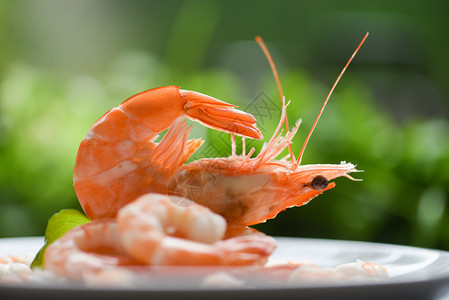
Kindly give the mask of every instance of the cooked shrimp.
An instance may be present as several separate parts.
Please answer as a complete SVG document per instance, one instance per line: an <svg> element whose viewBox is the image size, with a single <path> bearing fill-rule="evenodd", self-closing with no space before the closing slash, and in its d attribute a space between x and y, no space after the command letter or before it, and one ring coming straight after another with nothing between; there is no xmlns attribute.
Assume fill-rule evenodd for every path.
<svg viewBox="0 0 449 300"><path fill-rule="evenodd" d="M81 143L76 160L74 174L74 186L81 205L88 216L93 219L115 216L119 209L143 194L150 193L170 194L185 197L207 207L224 217L229 226L245 226L259 223L274 217L286 208L303 205L321 193L334 187L335 183L329 181L342 176L353 179L348 173L357 171L352 163L300 165L305 148L331 94L350 62L365 40L366 35L338 77L323 105L304 143L297 160L291 148L292 140L299 128L300 121L283 136L279 133L284 123L288 129L285 101L274 64L271 57L263 44L277 81L282 103L282 113L279 124L271 138L257 156L253 158L254 148L247 153L236 155L234 134L254 138L263 137L255 126L255 117L237 110L234 106L199 93L182 90L177 87L165 87L147 91L130 98L118 107L111 110L95 123ZM233 155L229 157L201 159L188 164L183 163L202 145L202 139L187 140L190 129L181 119L185 116L215 129L231 133ZM155 143L156 135L166 128L170 128L160 143ZM287 146L291 156L280 160L276 159Z"/></svg>
<svg viewBox="0 0 449 300"><path fill-rule="evenodd" d="M223 217L212 212L207 208L181 197L158 194L143 195L120 210L116 218L96 220L73 229L50 245L45 252L45 269L57 275L80 280L96 281L111 280L110 276L103 278L105 269L123 271L125 275L135 266L160 265L264 265L275 247L274 239L254 230L243 230L239 232L234 232L233 237L225 239L226 223ZM117 272L111 274L123 274Z"/></svg>
<svg viewBox="0 0 449 300"><path fill-rule="evenodd" d="M110 110L92 126L79 148L75 164L73 180L76 193L80 203L90 219L114 217L119 209L139 196L151 192L166 194L168 184L176 169L188 159L204 142L200 139L187 140L191 128L181 119L185 116L214 129L259 139L263 137L255 125L256 121L252 115L236 110L235 106L197 92L182 90L174 86L168 86L145 91L130 98L117 107ZM171 127L160 143L154 143L158 133Z"/></svg>
<svg viewBox="0 0 449 300"><path fill-rule="evenodd" d="M332 268L326 268L318 266L309 262L291 262L277 265L237 269L219 270L214 273L205 276L202 281L202 286L210 288L239 287L265 287L269 286L274 287L289 287L309 285L312 283L323 284L327 284L333 282L344 282L348 283L384 280L390 278L386 269L380 265L375 263L368 263L358 260L355 262L342 264Z"/></svg>
<svg viewBox="0 0 449 300"><path fill-rule="evenodd" d="M297 268L289 275L288 280L289 284L295 284L309 282L313 281L317 282L336 281L352 281L372 279L373 280L377 280L389 278L389 275L386 269L381 265L374 263L367 263L358 259L356 262L339 265L334 268L321 268L317 266L310 265L301 266Z"/></svg>
<svg viewBox="0 0 449 300"><path fill-rule="evenodd" d="M358 259L355 263L350 263L337 266L336 270L341 273L351 276L362 276L374 278L388 278L389 276L387 269L381 265L376 263L368 263Z"/></svg>
<svg viewBox="0 0 449 300"><path fill-rule="evenodd" d="M117 216L118 229L124 247L131 257L142 264L157 265L239 265L264 264L275 247L274 239L262 234L249 234L237 236L222 241L226 230L226 223L223 217L213 213L207 208L180 197L157 194L146 194L120 210Z"/></svg>
<svg viewBox="0 0 449 300"><path fill-rule="evenodd" d="M115 220L111 219L105 219L103 220L96 220L73 229L57 240L48 247L45 253L45 269L53 272L58 275L74 278L80 278L84 272L97 271L109 267L114 267L133 264L133 260L129 258L120 241Z"/></svg>

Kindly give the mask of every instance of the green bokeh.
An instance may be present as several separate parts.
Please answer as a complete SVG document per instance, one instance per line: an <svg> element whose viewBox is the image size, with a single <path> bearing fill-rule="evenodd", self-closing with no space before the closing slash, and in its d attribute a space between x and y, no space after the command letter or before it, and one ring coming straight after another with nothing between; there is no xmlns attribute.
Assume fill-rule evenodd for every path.
<svg viewBox="0 0 449 300"><path fill-rule="evenodd" d="M359 3L355 1L161 1L30 0L12 1L2 0L0 4L0 150L0 237L43 235L48 217L64 208L80 208L72 186L72 172L78 145L91 125L105 112L133 94L158 86L173 85L205 93L248 109L260 98L279 104L278 94L268 64L253 38L261 34L276 60L287 101L290 126L301 117L303 122L293 146L297 153L333 82L365 32L370 30L370 36L335 90L305 153L303 163L336 163L349 160L365 172L354 174L361 182L338 179L336 188L323 194L304 207L289 209L276 218L255 227L269 234L396 243L449 250L449 123L448 119L449 63L449 28L446 15L449 8L447 1L409 1L406 6L385 1ZM222 135L195 124L191 136L206 138L205 150L213 139L220 155L230 155L230 144ZM255 114L262 126L265 137L269 138L278 122L279 110L269 118ZM207 153L200 150L195 157L204 157ZM259 150L263 142L252 142Z"/></svg>

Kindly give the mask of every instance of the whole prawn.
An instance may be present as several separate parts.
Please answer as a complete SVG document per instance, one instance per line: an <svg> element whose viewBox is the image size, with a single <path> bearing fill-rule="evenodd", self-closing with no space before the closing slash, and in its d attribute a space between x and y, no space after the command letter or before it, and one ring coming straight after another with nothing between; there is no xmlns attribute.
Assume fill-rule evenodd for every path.
<svg viewBox="0 0 449 300"><path fill-rule="evenodd" d="M337 83L366 38L368 33L359 45L334 84L297 158L293 154L291 143L299 127L300 121L289 131L285 103L276 69L269 53L261 39L256 38L267 56L275 76L282 102L282 112L279 124L271 138L257 156L253 157L255 149L237 156L235 146L235 134L245 137L261 139L262 135L256 126L255 118L232 105L200 93L181 89L175 86L162 87L146 91L131 97L116 108L110 110L93 125L80 145L76 159L73 180L75 190L81 205L89 218L96 221L73 230L49 248L46 258L46 267L57 269L64 264L56 258L47 259L54 253L63 252L62 257L76 255L77 251L70 251L73 247L84 252L93 250L75 245L73 239L79 239L103 254L103 250L114 256L111 264L119 264L123 261L130 263L157 264L184 264L186 256L191 264L263 264L276 245L273 239L247 227L274 217L286 208L305 204L321 193L334 187L334 183L329 181L342 176L353 179L348 173L357 171L353 164L343 162L336 165L328 164L300 165L304 150L330 96ZM187 159L204 143L201 139L188 140L190 128L184 120L184 116L211 128L230 133L232 142L232 155L228 157L202 159L186 164ZM207 246L197 244L206 242L190 235L178 234L183 226L189 228L192 217L202 220L201 213L220 216L226 226L224 233L218 217L210 217L214 225L205 235L213 237ZM193 213L174 213L173 205L166 201L169 197L176 199L188 199L195 203ZM105 242L91 241L92 231L97 232L105 230L107 237ZM177 233L175 238L166 238L167 232L161 224L171 223L168 233ZM291 158L276 159L287 146ZM194 233L202 232L197 226L211 227L207 223L195 223ZM168 128L167 132L160 142L156 142L157 135ZM283 137L280 133L284 123L288 131ZM219 230L219 235L213 234L212 230ZM225 259L229 254L235 259Z"/></svg>

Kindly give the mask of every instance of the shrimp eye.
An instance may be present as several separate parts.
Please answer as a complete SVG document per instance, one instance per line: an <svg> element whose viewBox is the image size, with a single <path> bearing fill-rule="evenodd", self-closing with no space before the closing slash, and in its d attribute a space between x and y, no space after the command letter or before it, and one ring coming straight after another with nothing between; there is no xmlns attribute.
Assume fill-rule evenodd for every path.
<svg viewBox="0 0 449 300"><path fill-rule="evenodd" d="M312 180L311 185L312 189L320 191L320 190L324 190L328 185L329 182L328 181L324 176L318 175Z"/></svg>

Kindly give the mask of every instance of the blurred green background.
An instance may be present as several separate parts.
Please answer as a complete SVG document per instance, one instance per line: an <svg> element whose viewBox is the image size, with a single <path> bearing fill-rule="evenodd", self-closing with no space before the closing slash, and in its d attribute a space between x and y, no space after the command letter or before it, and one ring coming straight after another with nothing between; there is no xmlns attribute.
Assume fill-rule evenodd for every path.
<svg viewBox="0 0 449 300"><path fill-rule="evenodd" d="M337 87L306 150L303 163L338 163L344 160L354 163L365 172L355 174L362 182L338 179L336 188L320 196L304 207L290 209L256 228L273 235L356 240L395 243L449 250L449 113L449 24L447 20L449 1L332 1L210 1L0 0L0 237L43 235L48 218L60 209L72 207L80 209L72 185L72 172L78 146L89 128L103 113L132 95L153 87L173 85L205 93L248 109L257 101L279 104L277 90L266 59L253 39L257 34L264 38L276 61L287 100L292 100L287 112L292 126L299 117L304 121L294 141L294 152L298 153L307 133L336 77L366 32L371 34ZM223 135L195 125L192 136L204 136L208 142L195 158L212 154L230 155L230 141L223 142ZM279 108L271 111L272 115L254 112L266 138L270 137L279 119ZM261 142L253 142L253 146L260 149ZM209 143L215 139L215 148Z"/></svg>

